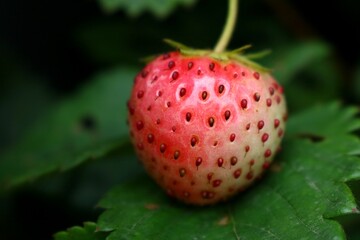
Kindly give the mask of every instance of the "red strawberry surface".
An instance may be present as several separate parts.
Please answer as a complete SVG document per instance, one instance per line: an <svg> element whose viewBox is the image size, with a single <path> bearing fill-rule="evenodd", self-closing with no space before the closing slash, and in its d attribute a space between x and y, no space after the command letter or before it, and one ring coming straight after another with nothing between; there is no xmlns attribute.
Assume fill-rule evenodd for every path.
<svg viewBox="0 0 360 240"><path fill-rule="evenodd" d="M268 168L278 149L285 130L286 106L282 88L268 73L258 71L235 60L220 60L207 56L186 56L178 52L171 52L158 57L147 65L136 77L132 94L128 103L130 134L138 156L147 171L168 194L184 202L197 205L212 204L226 199L247 187Z"/></svg>

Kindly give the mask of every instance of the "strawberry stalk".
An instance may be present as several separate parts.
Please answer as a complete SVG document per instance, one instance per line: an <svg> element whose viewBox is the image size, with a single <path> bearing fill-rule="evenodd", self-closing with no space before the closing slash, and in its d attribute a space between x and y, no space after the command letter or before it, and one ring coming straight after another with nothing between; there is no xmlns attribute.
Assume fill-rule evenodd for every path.
<svg viewBox="0 0 360 240"><path fill-rule="evenodd" d="M237 17L238 4L238 0L229 0L228 10L228 14L225 26L221 35L214 49L215 54L216 53L222 53L226 48L232 36L234 29Z"/></svg>

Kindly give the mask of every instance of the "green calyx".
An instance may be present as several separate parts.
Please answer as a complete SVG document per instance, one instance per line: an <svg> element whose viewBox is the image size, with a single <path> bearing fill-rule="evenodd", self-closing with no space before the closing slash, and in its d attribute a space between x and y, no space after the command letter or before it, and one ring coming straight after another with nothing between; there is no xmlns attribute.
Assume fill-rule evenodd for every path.
<svg viewBox="0 0 360 240"><path fill-rule="evenodd" d="M178 50L182 55L187 56L205 56L210 57L219 61L227 61L231 60L236 61L242 64L252 68L258 71L264 72L268 72L271 70L253 61L253 60L262 58L270 53L272 51L268 50L250 54L244 54L245 50L251 48L251 45L246 45L237 49L230 51L226 51L218 53L212 50L207 50L195 49L187 46L181 43L168 39L164 39L164 42L170 46Z"/></svg>

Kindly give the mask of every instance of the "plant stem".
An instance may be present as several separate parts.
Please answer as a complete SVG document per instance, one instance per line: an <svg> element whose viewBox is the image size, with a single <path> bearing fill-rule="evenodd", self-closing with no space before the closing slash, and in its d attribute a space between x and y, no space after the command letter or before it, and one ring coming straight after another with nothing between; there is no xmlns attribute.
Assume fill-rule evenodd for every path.
<svg viewBox="0 0 360 240"><path fill-rule="evenodd" d="M238 0L229 0L228 13L226 23L220 38L217 43L214 49L214 52L219 53L223 52L226 48L230 40L233 33L236 21L237 16L238 4Z"/></svg>

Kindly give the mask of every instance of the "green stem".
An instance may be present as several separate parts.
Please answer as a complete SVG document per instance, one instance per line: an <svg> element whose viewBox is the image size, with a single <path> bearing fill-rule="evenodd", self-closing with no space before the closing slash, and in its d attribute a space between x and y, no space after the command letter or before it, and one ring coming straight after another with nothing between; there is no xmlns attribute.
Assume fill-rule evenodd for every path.
<svg viewBox="0 0 360 240"><path fill-rule="evenodd" d="M223 52L226 48L230 40L233 33L236 21L237 16L238 4L238 0L229 0L228 14L227 18L226 23L221 36L216 45L214 49L214 52L219 53Z"/></svg>

